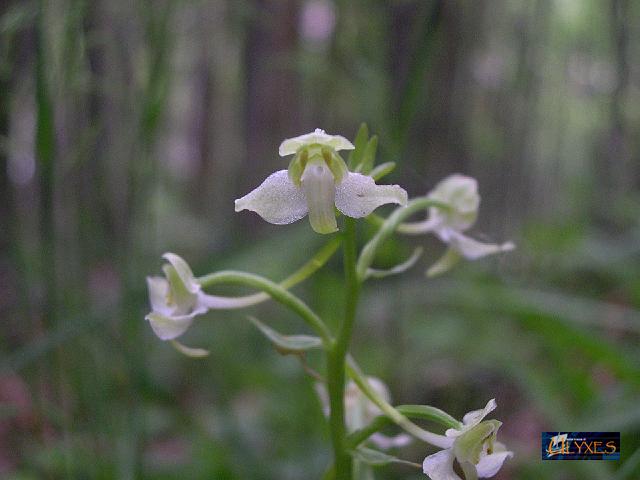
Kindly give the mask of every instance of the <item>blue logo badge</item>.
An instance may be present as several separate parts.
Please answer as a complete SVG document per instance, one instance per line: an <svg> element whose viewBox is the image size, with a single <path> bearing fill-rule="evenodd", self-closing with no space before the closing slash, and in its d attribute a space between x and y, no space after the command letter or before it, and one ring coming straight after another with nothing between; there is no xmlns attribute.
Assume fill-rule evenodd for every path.
<svg viewBox="0 0 640 480"><path fill-rule="evenodd" d="M542 460L619 460L620 456L620 432L542 432L541 437L541 450Z"/></svg>

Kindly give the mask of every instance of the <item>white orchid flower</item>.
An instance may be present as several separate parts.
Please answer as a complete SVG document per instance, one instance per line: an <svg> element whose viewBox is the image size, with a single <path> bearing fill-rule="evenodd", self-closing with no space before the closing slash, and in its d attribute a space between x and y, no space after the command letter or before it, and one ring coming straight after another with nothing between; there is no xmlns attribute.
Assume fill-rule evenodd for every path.
<svg viewBox="0 0 640 480"><path fill-rule="evenodd" d="M488 414L495 409L497 405L495 399L491 399L482 410L478 410L467 413L463 419L462 429L449 429L444 433L447 437L452 439L452 446L425 458L423 465L423 472L433 480L461 480L453 468L454 459L458 462L464 473L467 480L474 480L478 478L489 478L494 476L500 469L506 459L513 456L513 452L506 450L505 446L495 440L501 422L494 420L482 421Z"/></svg>
<svg viewBox="0 0 640 480"><path fill-rule="evenodd" d="M258 294L241 297L221 297L204 293L187 262L177 255L170 253L166 253L162 256L168 263L163 266L165 277L147 277L147 284L152 311L146 317L156 335L163 340L173 340L186 332L195 317L205 313L210 309L230 309L241 308L255 304L265 299L264 295Z"/></svg>
<svg viewBox="0 0 640 480"><path fill-rule="evenodd" d="M375 418L384 414L381 410L363 394L357 385L352 380L347 383L345 390L345 422L348 432L350 433L365 427L371 423ZM408 434L400 434L392 437L379 433L375 433L369 439L378 447L385 450L395 447L401 447L410 443L412 439ZM389 404L391 401L389 390L385 383L373 376L368 376L367 380L375 392ZM325 416L329 417L330 413L329 399L327 391L324 384L316 384L316 389L322 403Z"/></svg>
<svg viewBox="0 0 640 480"><path fill-rule="evenodd" d="M477 182L474 178L458 174L454 174L439 182L436 186L428 195L430 199L440 202L449 208L430 207L428 219L420 222L406 223L399 226L398 231L407 234L415 234L434 233L440 240L449 245L447 253L428 271L430 275L440 274L447 270L457 262L461 256L469 260L475 260L488 255L513 250L516 246L511 242L500 244L483 243L467 236L462 233L472 227L477 219L480 200Z"/></svg>
<svg viewBox="0 0 640 480"><path fill-rule="evenodd" d="M351 142L342 136L329 135L319 128L312 133L283 141L279 149L280 156L295 154L287 170L280 170L273 173L257 188L243 197L235 201L235 211L250 210L255 212L268 222L279 225L292 223L308 215L312 228L319 233L331 233L337 231L337 225L334 207L347 216L354 218L365 217L381 205L391 203L403 205L407 204L407 192L398 185L376 185L371 177L349 171L344 161L337 152L341 150L350 150L355 148Z"/></svg>

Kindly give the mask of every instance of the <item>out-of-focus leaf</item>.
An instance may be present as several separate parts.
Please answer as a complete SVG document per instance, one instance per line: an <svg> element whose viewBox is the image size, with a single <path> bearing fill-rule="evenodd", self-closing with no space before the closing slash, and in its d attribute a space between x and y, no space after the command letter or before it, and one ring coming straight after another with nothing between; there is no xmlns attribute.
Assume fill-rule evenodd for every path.
<svg viewBox="0 0 640 480"><path fill-rule="evenodd" d="M356 167L360 164L369 138L369 134L368 127L366 123L362 123L360 126L355 138L354 143L355 149L350 152L348 159L348 164L349 170L354 171Z"/></svg>
<svg viewBox="0 0 640 480"><path fill-rule="evenodd" d="M369 174L373 168L375 164L375 160L377 151L378 141L378 136L374 134L369 140L364 150L360 164L356 166L356 170L361 172L365 174Z"/></svg>
<svg viewBox="0 0 640 480"><path fill-rule="evenodd" d="M406 271L412 267L418 261L421 256L423 252L423 247L417 247L413 252L409 258L405 261L389 269L377 269L371 268L367 269L366 278L378 278L376 279L384 278L388 276L400 274Z"/></svg>
<svg viewBox="0 0 640 480"><path fill-rule="evenodd" d="M376 181L377 181L390 173L394 170L396 166L396 162L385 162L372 169L369 175Z"/></svg>
<svg viewBox="0 0 640 480"><path fill-rule="evenodd" d="M307 335L291 335L289 336L283 335L261 322L256 317L248 317L251 322L273 343L278 352L284 355L291 354L299 354L311 349L320 348L322 344L321 338Z"/></svg>
<svg viewBox="0 0 640 480"><path fill-rule="evenodd" d="M366 447L361 446L351 452L354 459L373 466L383 466L392 463L406 464L407 465L416 466L417 464L407 461L386 453Z"/></svg>

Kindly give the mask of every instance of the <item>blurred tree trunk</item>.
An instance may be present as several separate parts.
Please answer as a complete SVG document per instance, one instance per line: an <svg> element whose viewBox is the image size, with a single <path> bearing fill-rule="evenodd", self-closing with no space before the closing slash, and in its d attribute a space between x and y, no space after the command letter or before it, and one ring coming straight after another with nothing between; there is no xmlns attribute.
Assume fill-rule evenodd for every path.
<svg viewBox="0 0 640 480"><path fill-rule="evenodd" d="M244 171L253 173L241 180L241 190L243 191L252 186L256 179L271 171L273 166L279 163L273 148L273 139L282 139L300 134L299 125L301 120L299 90L299 81L295 66L298 41L298 16L299 2L292 0L254 0L251 4L253 8L251 19L249 23L244 55L245 59L246 83L245 106L247 153L247 164Z"/></svg>
<svg viewBox="0 0 640 480"><path fill-rule="evenodd" d="M612 43L612 57L614 61L615 73L615 84L609 100L610 129L606 133L605 150L597 163L597 175L604 194L602 200L606 203L610 203L612 199L620 198L622 192L628 192L637 181L638 166L633 164L632 153L632 140L625 116L625 103L627 91L630 82L629 49L629 18L630 12L628 0L610 0L609 5L610 28Z"/></svg>

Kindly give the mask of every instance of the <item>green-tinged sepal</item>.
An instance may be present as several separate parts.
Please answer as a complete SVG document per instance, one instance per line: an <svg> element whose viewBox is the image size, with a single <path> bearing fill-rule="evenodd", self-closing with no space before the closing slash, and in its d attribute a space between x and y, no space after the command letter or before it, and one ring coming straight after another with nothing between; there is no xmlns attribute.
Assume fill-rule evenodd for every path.
<svg viewBox="0 0 640 480"><path fill-rule="evenodd" d="M179 312L183 313L189 310L195 303L196 298L193 293L189 291L186 284L182 280L175 267L170 264L165 264L162 268L170 287L167 293L167 304L175 306Z"/></svg>
<svg viewBox="0 0 640 480"><path fill-rule="evenodd" d="M248 317L251 322L272 342L277 351L283 355L294 354L302 354L308 350L322 348L322 340L318 337L306 335L283 335L260 321L254 317Z"/></svg>
<svg viewBox="0 0 640 480"><path fill-rule="evenodd" d="M340 155L334 150L328 147L322 147L321 152L323 158L326 164L334 176L334 180L336 184L341 182L345 177L348 173L348 169L346 164Z"/></svg>
<svg viewBox="0 0 640 480"><path fill-rule="evenodd" d="M291 161L289 165L288 170L289 179L299 188L301 184L301 178L305 168L308 162L309 155L308 149L303 147L302 149L295 154Z"/></svg>
<svg viewBox="0 0 640 480"><path fill-rule="evenodd" d="M460 463L468 462L475 466L480 460L481 455L484 451L491 453L498 430L503 423L494 419L481 422L458 437L455 443L454 448L456 457Z"/></svg>

